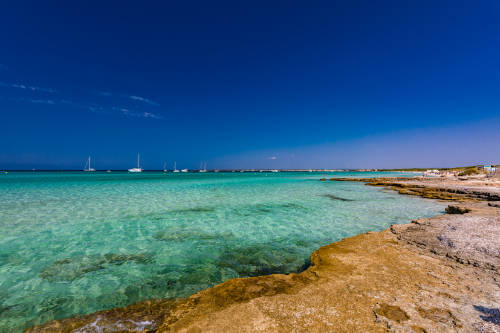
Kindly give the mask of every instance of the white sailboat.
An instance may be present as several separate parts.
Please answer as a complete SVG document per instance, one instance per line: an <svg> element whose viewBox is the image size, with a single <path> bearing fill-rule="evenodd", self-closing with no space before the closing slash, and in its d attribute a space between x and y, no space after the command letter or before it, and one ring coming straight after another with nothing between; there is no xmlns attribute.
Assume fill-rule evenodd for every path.
<svg viewBox="0 0 500 333"><path fill-rule="evenodd" d="M176 169L176 162L174 162L174 168L173 172L176 173L178 173L180 171Z"/></svg>
<svg viewBox="0 0 500 333"><path fill-rule="evenodd" d="M167 172L166 166L166 162L164 162L163 168L163 172Z"/></svg>
<svg viewBox="0 0 500 333"><path fill-rule="evenodd" d="M206 162L203 166L203 163L200 164L200 168L199 172L203 173L207 172L206 167Z"/></svg>
<svg viewBox="0 0 500 333"><path fill-rule="evenodd" d="M143 172L143 170L140 166L140 156L138 152L137 161L137 167L135 168L128 169L129 172L138 173Z"/></svg>
<svg viewBox="0 0 500 333"><path fill-rule="evenodd" d="M186 173L188 172L188 169L184 168L186 169L182 169L181 172Z"/></svg>
<svg viewBox="0 0 500 333"><path fill-rule="evenodd" d="M91 157L89 156L83 171L90 172L92 172L97 171L93 168L91 168Z"/></svg>

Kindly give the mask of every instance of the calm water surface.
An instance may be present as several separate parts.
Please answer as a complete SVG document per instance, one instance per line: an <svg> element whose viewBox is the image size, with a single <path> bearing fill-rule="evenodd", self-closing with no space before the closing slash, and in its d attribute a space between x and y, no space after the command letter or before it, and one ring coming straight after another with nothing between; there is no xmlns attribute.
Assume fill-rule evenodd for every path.
<svg viewBox="0 0 500 333"><path fill-rule="evenodd" d="M12 332L53 319L83 314L125 305L151 298L184 297L231 278L298 271L306 267L310 253L321 246L346 237L372 230L382 230L394 223L405 223L414 218L435 215L444 211L444 204L419 198L400 195L356 182L319 182L324 173L227 173L181 174L145 173L141 174L64 172L56 173L11 173L0 177L0 332ZM330 173L329 177L355 175L359 177L380 176L380 173Z"/></svg>

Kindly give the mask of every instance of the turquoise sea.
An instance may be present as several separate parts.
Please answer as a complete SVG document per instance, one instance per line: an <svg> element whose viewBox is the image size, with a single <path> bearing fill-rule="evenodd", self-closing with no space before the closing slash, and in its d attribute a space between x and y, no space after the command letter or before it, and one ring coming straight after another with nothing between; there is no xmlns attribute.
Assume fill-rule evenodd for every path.
<svg viewBox="0 0 500 333"><path fill-rule="evenodd" d="M444 212L444 204L434 201L401 195L379 188L366 186L356 182L319 182L320 177L351 176L366 177L383 175L379 173L165 173L130 174L123 172L104 173L64 172L11 172L0 176L0 332L18 332L24 328L58 318L73 316L126 305L150 298L184 297L231 278L276 273L297 272L307 267L309 255L320 246L364 232L382 230L395 223L406 223L415 218L435 215Z"/></svg>

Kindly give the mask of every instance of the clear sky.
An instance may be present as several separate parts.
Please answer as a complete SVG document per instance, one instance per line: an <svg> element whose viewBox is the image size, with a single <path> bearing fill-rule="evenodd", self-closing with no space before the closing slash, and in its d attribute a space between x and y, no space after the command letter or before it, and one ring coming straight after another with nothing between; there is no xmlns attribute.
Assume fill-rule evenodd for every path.
<svg viewBox="0 0 500 333"><path fill-rule="evenodd" d="M212 168L234 167L313 168L425 167L500 162L500 1L291 1L4 1L0 5L0 169L82 168L90 154L97 169L133 167L140 151L144 169L160 169L165 160L171 169L175 160L179 168L198 168L203 160Z"/></svg>

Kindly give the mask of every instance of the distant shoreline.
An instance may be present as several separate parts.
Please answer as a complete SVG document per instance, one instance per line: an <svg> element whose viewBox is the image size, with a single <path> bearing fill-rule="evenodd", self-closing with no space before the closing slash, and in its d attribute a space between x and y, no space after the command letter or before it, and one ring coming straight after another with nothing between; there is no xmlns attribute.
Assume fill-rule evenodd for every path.
<svg viewBox="0 0 500 333"><path fill-rule="evenodd" d="M418 173L423 173L429 170L448 171L454 171L459 172L466 169L475 168L479 166L464 166L462 167L443 167L439 168L434 167L422 168L392 168L388 169L368 168L349 169L335 168L331 168L327 169L323 168L301 169L289 168L282 169L272 168L248 168L226 169L207 169L206 173L222 172L220 173L236 172L315 172L391 172ZM81 169L0 169L0 171L15 172L85 172ZM128 172L128 169L98 169L94 172L105 172L109 171L114 172ZM142 172L166 172L162 169L146 169ZM188 169L188 173L198 173L201 169ZM173 169L167 169L167 173L173 172ZM500 165L491 164L493 166L500 167Z"/></svg>
<svg viewBox="0 0 500 333"><path fill-rule="evenodd" d="M409 170L408 171L402 170L380 170L372 169L374 170L366 169L310 169L217 169L215 170L207 170L201 173L225 173L242 172L246 173L273 172L313 172L317 173L324 172L413 172L420 173L419 171ZM108 171L115 172L128 172L128 169L107 169L97 170L90 172L78 169L37 169L33 170L21 169L0 169L0 171L13 172L31 172L29 173L38 172L83 172L91 174L92 173L104 173ZM158 169L150 169L148 170L143 170L143 173L152 172L165 172L164 170ZM200 169L189 169L188 173L200 173ZM167 170L166 173L172 173L174 170Z"/></svg>

